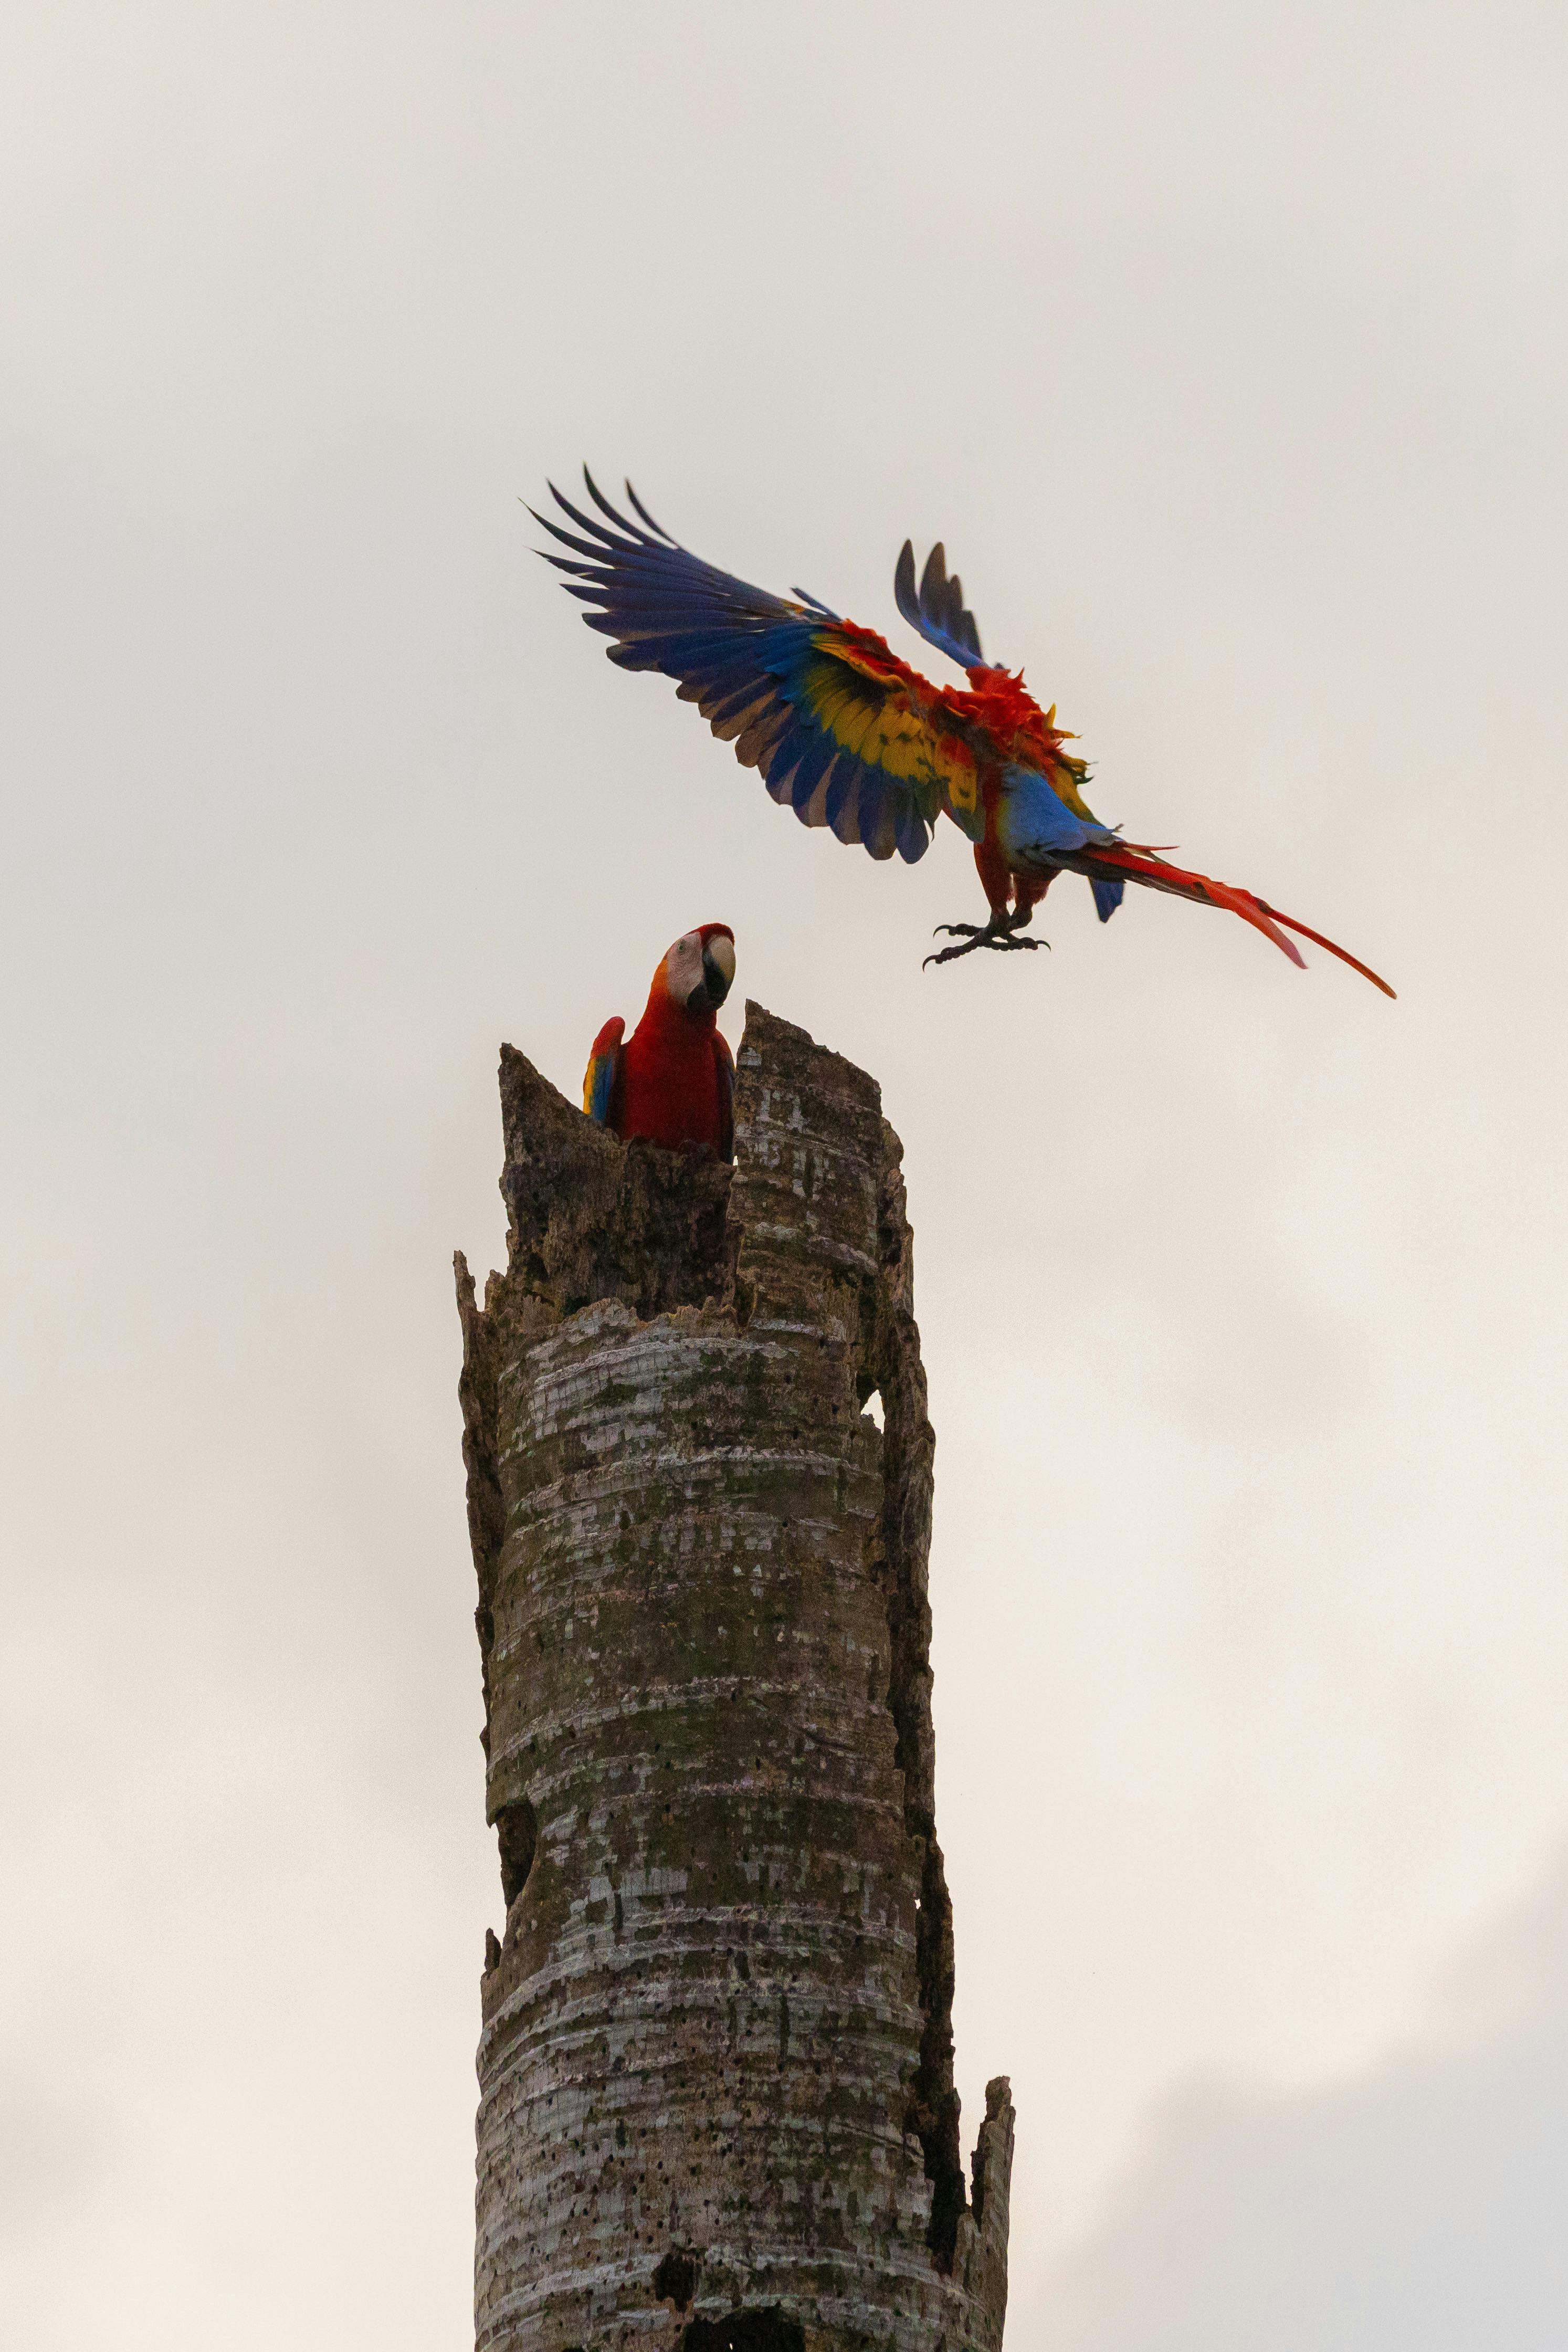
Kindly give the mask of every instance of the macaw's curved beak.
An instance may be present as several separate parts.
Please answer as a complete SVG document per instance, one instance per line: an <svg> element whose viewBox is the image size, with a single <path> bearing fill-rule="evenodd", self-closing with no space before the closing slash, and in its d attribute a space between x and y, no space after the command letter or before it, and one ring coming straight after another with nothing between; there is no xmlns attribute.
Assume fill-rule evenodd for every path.
<svg viewBox="0 0 1568 2352"><path fill-rule="evenodd" d="M718 932L705 943L703 954L703 979L686 999L686 1009L694 1013L716 1011L724 1003L734 980L736 966L735 950L732 940Z"/></svg>

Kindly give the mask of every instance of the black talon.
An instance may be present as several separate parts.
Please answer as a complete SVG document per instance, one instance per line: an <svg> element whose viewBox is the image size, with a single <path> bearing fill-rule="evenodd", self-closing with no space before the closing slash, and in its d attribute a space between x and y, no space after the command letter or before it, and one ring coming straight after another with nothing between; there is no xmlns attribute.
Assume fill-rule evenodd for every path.
<svg viewBox="0 0 1568 2352"><path fill-rule="evenodd" d="M934 952L923 960L923 969L932 964L939 965L982 948L1000 951L1033 950L1051 944L1039 937L1019 937L1014 921L992 922L983 927L967 923L937 925L933 936L949 935L962 943ZM1027 911L1021 919L1028 920Z"/></svg>

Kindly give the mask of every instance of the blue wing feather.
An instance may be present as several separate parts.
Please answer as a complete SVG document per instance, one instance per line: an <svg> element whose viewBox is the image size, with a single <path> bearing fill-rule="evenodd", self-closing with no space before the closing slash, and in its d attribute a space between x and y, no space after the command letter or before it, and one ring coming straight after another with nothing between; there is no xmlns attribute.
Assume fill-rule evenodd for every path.
<svg viewBox="0 0 1568 2352"><path fill-rule="evenodd" d="M599 1124L613 1127L616 1109L616 1091L623 1060L624 1020L617 1016L605 1024L595 1039L585 1076L582 1106L584 1112Z"/></svg>
<svg viewBox="0 0 1568 2352"><path fill-rule="evenodd" d="M619 513L585 472L589 496L601 520L551 490L570 528L535 513L567 555L542 551L585 610L586 625L612 640L606 653L622 669L658 671L675 679L682 698L695 702L719 739L733 740L741 763L759 768L772 795L810 825L829 825L841 842L862 843L873 856L917 859L926 845L944 799L949 751L931 730L932 689L865 632L855 632L818 598L786 601L706 564L663 533L627 488L632 507L645 529ZM957 586L940 576L940 592L950 603ZM881 649L868 667L867 643Z"/></svg>
<svg viewBox="0 0 1568 2352"><path fill-rule="evenodd" d="M834 747L830 738L819 734L812 736L808 735L793 771L789 794L791 804L798 813L807 807L834 757Z"/></svg>
<svg viewBox="0 0 1568 2352"><path fill-rule="evenodd" d="M932 547L916 590L913 543L906 539L895 567L894 595L901 615L926 641L967 670L984 664L975 617L964 605L961 581L955 575L950 581L946 574L945 549L939 541Z"/></svg>
<svg viewBox="0 0 1568 2352"><path fill-rule="evenodd" d="M1073 856L1098 844L1114 843L1113 831L1092 820L1086 821L1074 814L1037 770L1011 763L1002 771L1003 792L998 811L998 832L1000 847L1013 872L1053 873L1059 869L1061 856Z"/></svg>

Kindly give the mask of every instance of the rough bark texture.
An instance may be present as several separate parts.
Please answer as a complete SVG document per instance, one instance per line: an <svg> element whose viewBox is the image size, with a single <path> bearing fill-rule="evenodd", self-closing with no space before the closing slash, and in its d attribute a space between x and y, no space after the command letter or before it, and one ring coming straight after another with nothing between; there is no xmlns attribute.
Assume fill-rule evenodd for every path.
<svg viewBox="0 0 1568 2352"><path fill-rule="evenodd" d="M738 1059L734 1171L608 1137L507 1047L502 1058L509 1267L488 1279L483 1309L459 1257L465 1442L486 1713L489 1816L498 1829L506 1933L487 1940L479 2060L476 2337L480 2352L997 2352L1002 2337L1013 2114L1005 2079L991 2083L967 2195L953 2084L951 1912L935 1825L927 1566L934 1449L912 1304L912 1255L897 1143L871 1078L752 1004ZM861 1410L880 1390L884 1431Z"/></svg>

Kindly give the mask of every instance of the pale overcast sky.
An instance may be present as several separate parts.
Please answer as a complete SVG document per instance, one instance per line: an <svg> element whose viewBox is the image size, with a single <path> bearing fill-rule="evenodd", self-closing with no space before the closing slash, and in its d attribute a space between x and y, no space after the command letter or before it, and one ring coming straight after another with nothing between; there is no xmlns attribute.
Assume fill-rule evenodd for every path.
<svg viewBox="0 0 1568 2352"><path fill-rule="evenodd" d="M477 1971L500 1895L483 1802L449 1255L500 1255L496 1049L507 1037L574 1091L591 1038L692 922L728 919L748 993L874 1071L905 1146L938 1457L936 1605L940 1823L955 1893L966 2138L991 2072L1015 2084L1012 2352L1558 2352L1568 2338L1568 1760L1563 1088L1568 17L1552 5L596 6L34 3L0 35L0 472L5 494L3 1383L5 1921L0 1942L0 2331L12 2352L427 2352L468 2332ZM985 640L1082 734L1098 811L1338 936L1395 981L1397 1005L1317 952L1305 977L1235 920L1142 895L1102 930L1081 886L1052 894L1049 954L920 971L933 924L980 905L957 835L892 870L792 824L660 681L618 675L538 561L522 507L587 458L708 558L768 587L800 583L917 654L891 601L898 544L946 537Z"/></svg>

